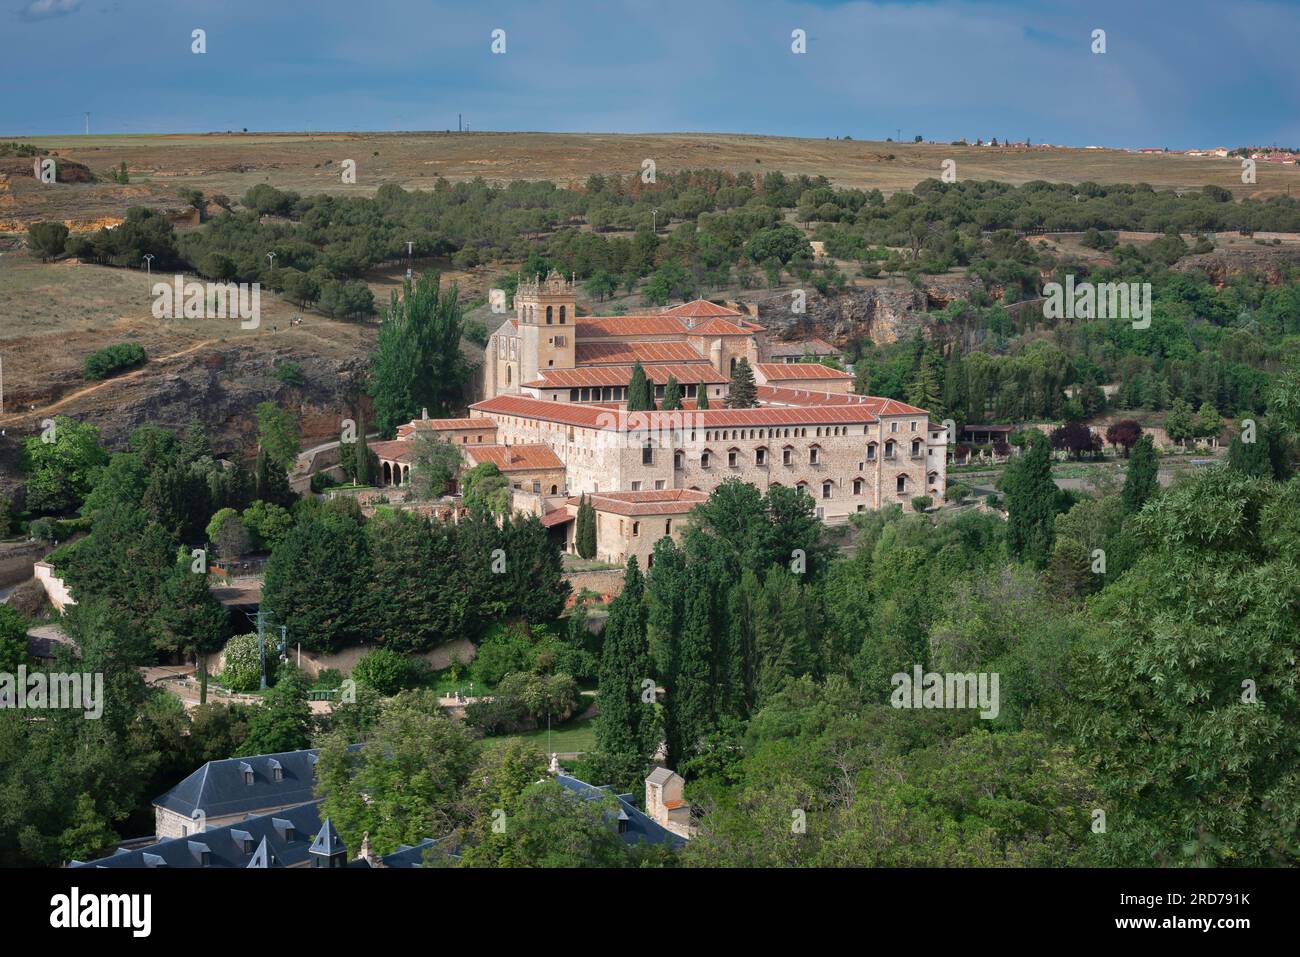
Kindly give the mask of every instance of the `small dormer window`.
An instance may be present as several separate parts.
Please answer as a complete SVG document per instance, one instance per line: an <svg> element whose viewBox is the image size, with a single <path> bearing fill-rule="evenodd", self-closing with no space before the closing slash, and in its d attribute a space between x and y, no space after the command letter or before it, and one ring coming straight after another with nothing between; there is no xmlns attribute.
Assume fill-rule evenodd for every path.
<svg viewBox="0 0 1300 957"><path fill-rule="evenodd" d="M241 762L239 768L243 778L244 784L250 786L254 784L254 772L252 766L245 762Z"/></svg>
<svg viewBox="0 0 1300 957"><path fill-rule="evenodd" d="M270 759L269 764L272 781L279 782L283 780L283 770L282 766L278 760Z"/></svg>

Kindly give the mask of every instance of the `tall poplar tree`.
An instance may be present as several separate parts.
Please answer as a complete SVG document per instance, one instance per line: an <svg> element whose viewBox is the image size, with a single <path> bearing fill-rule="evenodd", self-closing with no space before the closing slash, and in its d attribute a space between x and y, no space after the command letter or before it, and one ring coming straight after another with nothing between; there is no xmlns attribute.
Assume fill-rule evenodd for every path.
<svg viewBox="0 0 1300 957"><path fill-rule="evenodd" d="M1037 430L1030 430L1022 453L1012 458L998 484L1004 492L1008 515L1007 536L1008 545L1013 555L1040 568L1046 566L1053 546L1057 496L1057 489L1051 474L1050 449L1047 439Z"/></svg>

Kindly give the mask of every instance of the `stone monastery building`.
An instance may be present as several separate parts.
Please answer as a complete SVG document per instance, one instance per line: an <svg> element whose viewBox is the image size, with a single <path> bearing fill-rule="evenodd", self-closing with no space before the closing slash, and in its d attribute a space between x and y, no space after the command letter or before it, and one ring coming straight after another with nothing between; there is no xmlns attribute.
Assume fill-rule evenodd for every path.
<svg viewBox="0 0 1300 957"><path fill-rule="evenodd" d="M597 558L618 563L635 554L644 569L659 537L679 538L690 510L723 481L734 477L765 490L774 484L800 488L815 499L816 514L828 523L844 522L850 514L925 495L941 499L946 487L946 432L924 410L891 399L851 394L852 375L816 362L790 361L793 343L769 344L765 329L738 311L700 299L653 313L609 317L577 316L574 284L553 271L547 278L521 283L514 301L515 315L489 336L484 371L485 399L471 406L468 419L419 419L399 429L397 440L374 445L385 480L398 484L409 476L411 438L424 429L462 446L467 466L493 460L513 485L513 508L539 515L572 552L579 495L589 495L597 514ZM624 403L635 362L640 363L660 400L670 375L680 384L683 411L627 412ZM730 409L725 406L732 373L742 357L752 365L760 407ZM802 352L819 357L834 348L814 339ZM705 410L696 407L702 393L708 401Z"/></svg>

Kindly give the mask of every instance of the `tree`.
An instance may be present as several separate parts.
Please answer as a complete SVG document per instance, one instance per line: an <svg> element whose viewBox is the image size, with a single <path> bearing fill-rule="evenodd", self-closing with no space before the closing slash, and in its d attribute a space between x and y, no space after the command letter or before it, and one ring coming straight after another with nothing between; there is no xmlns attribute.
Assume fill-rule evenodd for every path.
<svg viewBox="0 0 1300 957"><path fill-rule="evenodd" d="M310 735L313 723L311 710L307 700L308 683L302 673L292 668L283 669L275 685L265 695L263 705L254 710L249 721L248 734L240 748L242 755L255 755L300 750L310 746ZM268 658L272 651L268 648Z"/></svg>
<svg viewBox="0 0 1300 957"><path fill-rule="evenodd" d="M286 506L292 504L296 497L289 486L285 469L275 464L266 450L259 447L255 462L255 470L253 486L253 499Z"/></svg>
<svg viewBox="0 0 1300 957"><path fill-rule="evenodd" d="M729 393L725 403L728 408L752 408L757 406L757 392L753 372L746 358L741 357L733 370Z"/></svg>
<svg viewBox="0 0 1300 957"><path fill-rule="evenodd" d="M263 658L257 633L250 633L232 637L226 643L223 654L224 665L221 674L221 684L233 691L247 693L256 691L260 688L263 665ZM273 680L279 663L273 651L264 657L268 682Z"/></svg>
<svg viewBox="0 0 1300 957"><path fill-rule="evenodd" d="M1217 445L1217 439L1223 427L1222 418L1217 410L1210 403L1206 402L1199 407L1195 420L1193 430L1195 436L1199 438L1207 438Z"/></svg>
<svg viewBox="0 0 1300 957"><path fill-rule="evenodd" d="M411 466L412 470L411 487L419 497L426 499L439 498L446 494L462 464L462 455L458 446L433 434L419 431L412 442Z"/></svg>
<svg viewBox="0 0 1300 957"><path fill-rule="evenodd" d="M293 529L273 551L266 564L263 597L264 607L274 615L276 623L287 626L288 633L312 651L333 651L366 635L364 590L359 586L369 577L369 560L364 533L358 520L326 506L302 514Z"/></svg>
<svg viewBox="0 0 1300 957"><path fill-rule="evenodd" d="M328 816L348 846L359 847L364 833L368 833L372 849L379 854L391 853L401 844L415 844L432 835L443 835L468 821L461 795L481 751L469 728L445 715L432 691L407 691L383 703L377 722L358 749L349 749L354 742L346 728L330 732L321 739L315 792L323 799L322 816Z"/></svg>
<svg viewBox="0 0 1300 957"><path fill-rule="evenodd" d="M442 292L438 272L424 273L415 284L405 283L401 299L394 292L382 324L372 362L370 387L377 427L382 435L391 437L398 426L416 417L426 407L439 416L450 414L463 401L464 389L470 374L468 363L460 349L460 342L464 329L464 319L455 283Z"/></svg>
<svg viewBox="0 0 1300 957"><path fill-rule="evenodd" d="M292 416L273 401L258 403L256 409L259 449L265 451L270 462L282 470L288 470L295 464L301 447L297 426Z"/></svg>
<svg viewBox="0 0 1300 957"><path fill-rule="evenodd" d="M221 650L229 636L229 616L225 608L213 597L209 587L206 567L199 572L193 570L191 557L182 548L170 576L163 584L159 614L159 623L164 647L195 657L200 684L200 705L207 701L208 655Z"/></svg>
<svg viewBox="0 0 1300 957"><path fill-rule="evenodd" d="M1179 398L1173 401L1165 420L1165 430L1170 439L1182 444L1195 434L1196 425L1191 408L1183 399Z"/></svg>
<svg viewBox="0 0 1300 957"><path fill-rule="evenodd" d="M242 522L252 538L252 546L258 550L271 550L285 538L295 523L290 513L280 506L258 500L252 503L242 514Z"/></svg>
<svg viewBox="0 0 1300 957"><path fill-rule="evenodd" d="M0 604L0 673L16 674L19 666L28 662L27 620L9 604Z"/></svg>
<svg viewBox="0 0 1300 957"><path fill-rule="evenodd" d="M998 488L1006 494L1004 500L1007 510L1007 542L1013 555L1040 568L1046 566L1052 550L1057 498L1057 488L1052 478L1048 440L1036 429L1026 433L1026 440L1021 454L1011 459L998 483Z"/></svg>
<svg viewBox="0 0 1300 957"><path fill-rule="evenodd" d="M580 498L575 530L575 547L580 557L590 560L596 558L597 548L596 520L594 507L589 497L584 492Z"/></svg>
<svg viewBox="0 0 1300 957"><path fill-rule="evenodd" d="M665 387L664 397L660 406L662 410L669 411L676 411L682 409L682 398L680 386L675 377L670 374L667 380Z"/></svg>
<svg viewBox="0 0 1300 957"><path fill-rule="evenodd" d="M1128 466L1122 496L1124 513L1129 515L1136 514L1158 490L1158 458L1151 435L1144 435L1136 442Z"/></svg>
<svg viewBox="0 0 1300 957"><path fill-rule="evenodd" d="M704 383L700 383L697 388L696 410L706 410L709 408L708 395L708 386Z"/></svg>
<svg viewBox="0 0 1300 957"><path fill-rule="evenodd" d="M28 228L28 245L38 253L43 261L59 257L63 254L69 231L66 225L61 222L54 222L42 221L33 223Z"/></svg>
<svg viewBox="0 0 1300 957"><path fill-rule="evenodd" d="M1089 427L1080 422L1068 422L1052 431L1049 441L1052 448L1058 450L1067 450L1075 460L1080 458L1085 451L1095 453L1100 451L1101 446L1099 437L1095 436Z"/></svg>
<svg viewBox="0 0 1300 957"><path fill-rule="evenodd" d="M461 484L462 504L467 508L484 510L495 515L505 515L510 508L511 492L509 482L495 463L488 461L478 464L463 475Z"/></svg>
<svg viewBox="0 0 1300 957"><path fill-rule="evenodd" d="M648 380L642 365L637 361L633 366L627 393L626 407L628 411L646 411L655 409L653 394L653 387Z"/></svg>
<svg viewBox="0 0 1300 957"><path fill-rule="evenodd" d="M611 781L621 787L641 779L655 747L654 679L646 631L645 583L633 556L626 563L622 593L612 602L604 634L599 681L599 711L596 728L596 739L601 762Z"/></svg>
<svg viewBox="0 0 1300 957"><path fill-rule="evenodd" d="M497 809L505 812L505 817L488 815L485 823L490 824L494 819L505 822L505 830L495 834L487 827L484 840L465 856L467 866L524 867L532 868L631 867L635 859L617 834L616 822L620 809L616 797L602 793L576 795L554 781L542 780L528 785L511 805Z"/></svg>
<svg viewBox="0 0 1300 957"><path fill-rule="evenodd" d="M78 507L89 491L100 469L108 463L108 455L98 446L99 428L62 416L56 416L51 427L44 430L41 435L24 439L22 467L27 474L26 491L26 505L35 514L64 514Z"/></svg>
<svg viewBox="0 0 1300 957"><path fill-rule="evenodd" d="M1140 557L1124 576L1091 600L1089 609L1097 631L1080 647L1081 661L1070 670L1069 721L1084 760L1095 764L1108 826L1095 836L1097 862L1108 866L1242 866L1295 865L1299 860L1293 824L1300 816L1293 761L1279 759L1300 749L1300 695L1294 681L1294 635L1300 632L1300 589L1294 571L1300 552L1300 480L1280 486L1212 466L1193 473L1149 503L1131 522Z"/></svg>
<svg viewBox="0 0 1300 957"><path fill-rule="evenodd" d="M251 548L251 539L247 528L239 513L234 508L223 508L214 514L206 529L207 537L215 546L218 556L226 560L233 560L249 552Z"/></svg>
<svg viewBox="0 0 1300 957"><path fill-rule="evenodd" d="M1113 423L1106 429L1106 439L1113 446L1123 448L1125 458L1129 457L1132 447L1141 437L1143 433L1139 423L1131 419L1124 419Z"/></svg>
<svg viewBox="0 0 1300 957"><path fill-rule="evenodd" d="M942 414L942 403L939 377L935 369L935 361L928 347L922 351L915 371L907 389L907 402L919 408L925 409L935 416Z"/></svg>

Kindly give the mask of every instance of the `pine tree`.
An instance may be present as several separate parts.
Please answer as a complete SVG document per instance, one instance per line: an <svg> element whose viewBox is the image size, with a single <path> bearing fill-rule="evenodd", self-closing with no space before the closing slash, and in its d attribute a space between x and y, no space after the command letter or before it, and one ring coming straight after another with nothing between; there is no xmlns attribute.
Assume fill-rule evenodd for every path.
<svg viewBox="0 0 1300 957"><path fill-rule="evenodd" d="M669 375L665 387L664 397L661 404L661 409L667 411L682 410L681 392L679 384L673 375Z"/></svg>
<svg viewBox="0 0 1300 957"><path fill-rule="evenodd" d="M622 593L612 602L604 634L599 680L598 714L596 728L597 745L609 771L615 774L618 784L640 779L654 750L655 714L653 692L653 676L646 631L646 613L644 581L635 558L627 560ZM645 700L647 681L652 681L650 702Z"/></svg>
<svg viewBox="0 0 1300 957"><path fill-rule="evenodd" d="M1158 461L1151 435L1143 435L1133 447L1130 456L1122 497L1125 514L1131 515L1139 511L1158 489Z"/></svg>
<svg viewBox="0 0 1300 957"><path fill-rule="evenodd" d="M752 370L746 358L742 357L737 363L733 372L729 393L725 405L730 408L752 408L757 406L757 396L756 387Z"/></svg>

